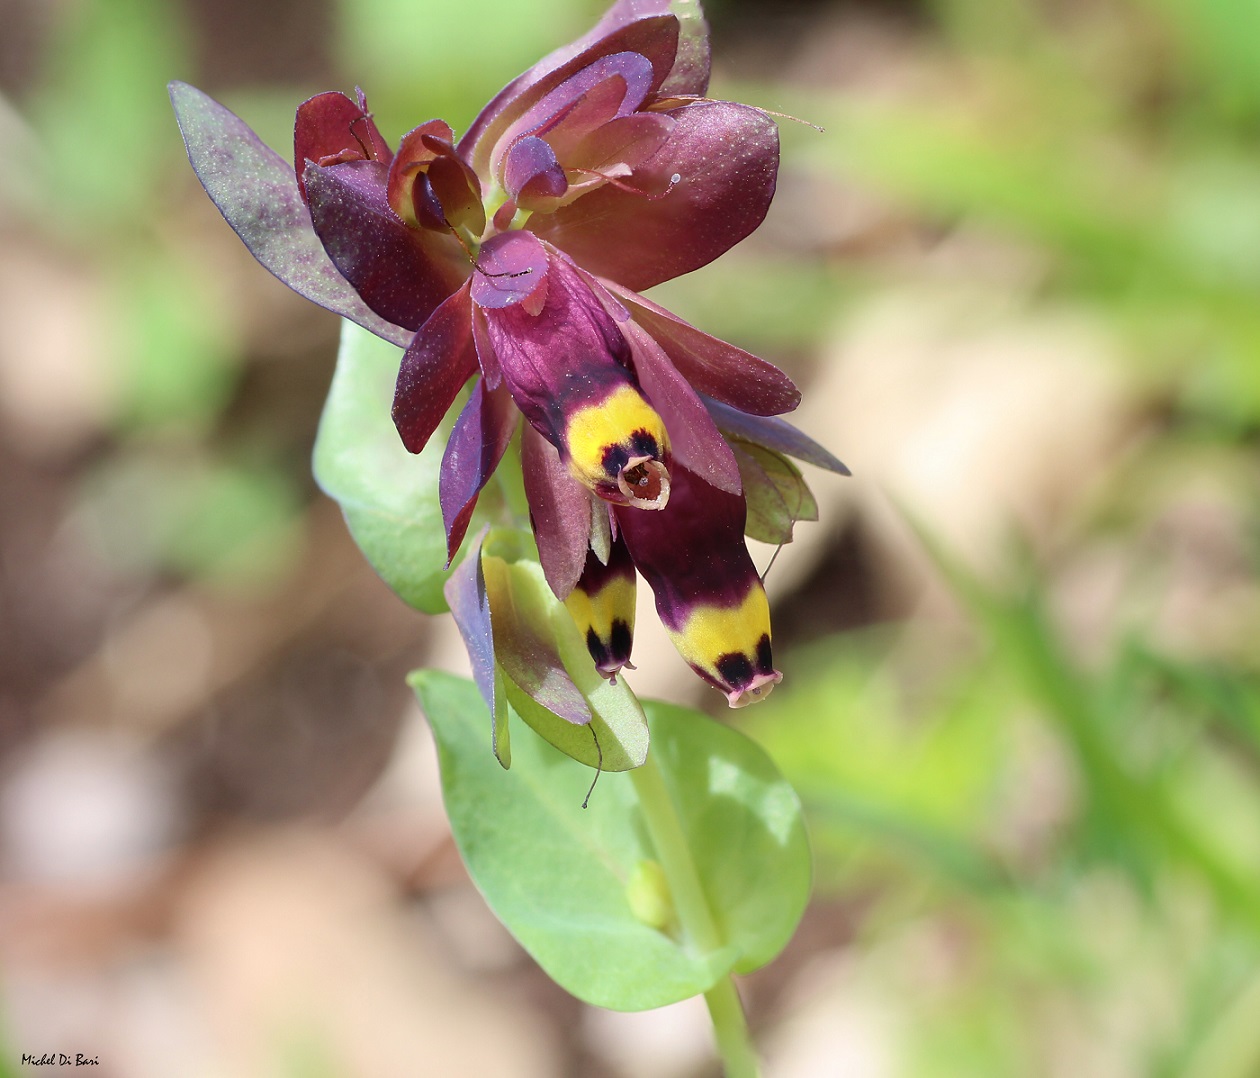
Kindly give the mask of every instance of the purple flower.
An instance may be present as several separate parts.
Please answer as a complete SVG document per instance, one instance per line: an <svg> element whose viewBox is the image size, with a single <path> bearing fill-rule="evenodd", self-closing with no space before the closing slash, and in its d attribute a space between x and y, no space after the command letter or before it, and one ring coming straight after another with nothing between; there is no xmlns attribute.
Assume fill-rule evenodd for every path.
<svg viewBox="0 0 1260 1078"><path fill-rule="evenodd" d="M170 90L195 170L225 216L262 263L304 295L404 347L392 415L406 448L421 451L464 387L476 377L446 446L439 489L449 557L461 547L476 501L523 419L522 460L533 528L547 583L569 605L600 671L610 678L630 659L635 567L653 587L659 612L684 658L736 706L765 694L780 678L771 661L768 606L744 542L746 483L769 481L742 468L724 432L777 454L786 440L834 469L844 466L774 417L797 406L800 392L773 365L687 325L637 292L707 264L752 231L764 217L777 182L778 142L775 124L759 109L706 99L709 47L697 6L679 19L664 0L619 0L590 34L541 61L498 93L460 140L442 120L430 120L405 135L394 153L377 129L363 94L320 93L297 109L293 172L288 172L239 119L189 86L174 82Z"/></svg>

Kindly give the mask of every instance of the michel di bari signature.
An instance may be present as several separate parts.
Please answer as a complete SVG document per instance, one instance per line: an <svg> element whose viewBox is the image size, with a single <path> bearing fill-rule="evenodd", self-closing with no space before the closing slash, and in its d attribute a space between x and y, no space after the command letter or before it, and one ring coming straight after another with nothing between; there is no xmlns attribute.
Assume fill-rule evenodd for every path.
<svg viewBox="0 0 1260 1078"><path fill-rule="evenodd" d="M41 1066L48 1065L71 1066L92 1066L99 1065L99 1055L89 1056L82 1053L69 1054L65 1053L48 1052L43 1054L23 1053L20 1061L22 1065Z"/></svg>

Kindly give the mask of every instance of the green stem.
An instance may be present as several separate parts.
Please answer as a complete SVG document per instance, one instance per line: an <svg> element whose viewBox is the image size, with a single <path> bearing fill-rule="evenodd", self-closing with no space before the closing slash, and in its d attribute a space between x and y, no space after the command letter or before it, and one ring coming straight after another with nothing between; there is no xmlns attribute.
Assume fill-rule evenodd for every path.
<svg viewBox="0 0 1260 1078"><path fill-rule="evenodd" d="M757 1059L750 1037L741 1001L732 978L727 975L704 995L714 1027L720 1057L723 1061L727 1078L757 1078L759 1072Z"/></svg>
<svg viewBox="0 0 1260 1078"><path fill-rule="evenodd" d="M648 832L668 882L673 903L684 937L702 955L712 955L721 948L722 942L698 876L685 833L653 753L649 752L644 764L630 772ZM704 994L714 1026L716 1042L727 1078L757 1078L759 1069L739 997L732 979L727 975Z"/></svg>

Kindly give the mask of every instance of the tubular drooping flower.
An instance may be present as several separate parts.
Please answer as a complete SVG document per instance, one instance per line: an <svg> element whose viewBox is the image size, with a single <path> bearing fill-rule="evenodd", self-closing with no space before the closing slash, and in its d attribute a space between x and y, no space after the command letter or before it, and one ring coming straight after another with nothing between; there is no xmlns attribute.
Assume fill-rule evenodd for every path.
<svg viewBox="0 0 1260 1078"><path fill-rule="evenodd" d="M635 564L623 539L619 536L610 546L606 561L602 561L595 550L589 550L581 576L565 603L582 633L596 667L605 676L611 678L628 664L632 647L636 605Z"/></svg>
<svg viewBox="0 0 1260 1078"><path fill-rule="evenodd" d="M678 651L700 676L725 693L731 707L740 707L765 697L783 677L773 666L768 603L764 588L744 543L745 500L711 485L685 469L675 471L673 496L665 513L651 516L617 510L617 522L635 564L655 593L657 611Z"/></svg>
<svg viewBox="0 0 1260 1078"><path fill-rule="evenodd" d="M231 113L184 83L170 87L193 167L225 217L263 264L297 291L404 348L392 414L405 447L422 450L464 387L479 374L447 440L439 495L451 558L465 536L478 497L525 417L522 458L533 527L547 583L575 612L600 671L611 677L628 660L633 613L625 616L626 551L656 591L658 608L685 658L735 704L755 697L778 678L771 665L764 593L743 544L744 496L770 497L764 472L750 469L719 430L728 411L745 421L736 437L774 452L781 429L755 423L796 407L800 392L778 368L688 325L636 293L712 261L759 225L775 192L778 131L763 111L706 98L709 47L698 5L656 0L618 0L590 34L541 61L494 97L460 140L440 119L413 128L393 152L376 127L363 94L322 93L297 108L292 171Z"/></svg>

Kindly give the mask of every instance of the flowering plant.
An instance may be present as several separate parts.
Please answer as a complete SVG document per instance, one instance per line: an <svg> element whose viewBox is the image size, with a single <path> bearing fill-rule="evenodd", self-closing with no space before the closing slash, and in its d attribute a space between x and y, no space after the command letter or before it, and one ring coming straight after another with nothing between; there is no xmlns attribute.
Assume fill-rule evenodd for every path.
<svg viewBox="0 0 1260 1078"><path fill-rule="evenodd" d="M426 673L414 679L442 751L444 791L454 830L475 879L502 918L557 980L588 1000L635 1009L705 991L728 1036L739 1010L726 974L759 966L786 942L808 891L808 863L795 798L757 748L727 729L667 707L644 708L618 676L632 656L636 572L652 587L658 613L681 656L735 708L765 697L781 678L772 658L769 606L744 536L786 543L795 520L814 516L813 500L788 455L843 472L838 460L778 417L801 399L791 380L771 364L688 325L638 292L713 261L761 223L776 187L778 130L762 110L707 98L708 38L696 0L619 0L588 35L550 55L503 88L459 139L441 119L415 126L391 151L362 93L320 93L297 108L292 168L230 111L183 82L169 88L192 165L211 198L259 261L292 288L348 320L316 452L316 477L340 503L365 554L404 598L429 612L449 606L468 647L476 686ZM473 723L488 710L498 762L512 763L508 717L516 713L566 756L603 770L632 770L632 782L596 799L580 825L530 777L517 784L489 767ZM561 812L565 831L643 816L649 835L617 833L612 876L574 849L540 856L536 845ZM576 852L577 912L609 917L623 935L624 954L606 925L598 939L538 913ZM713 819L713 764L727 761L735 810ZM716 839L742 847L707 860L702 847ZM533 767L549 767L546 746L528 742ZM522 872L539 883L532 900L518 900ZM392 409L371 396L392 381ZM613 963L590 971L592 949Z"/></svg>

